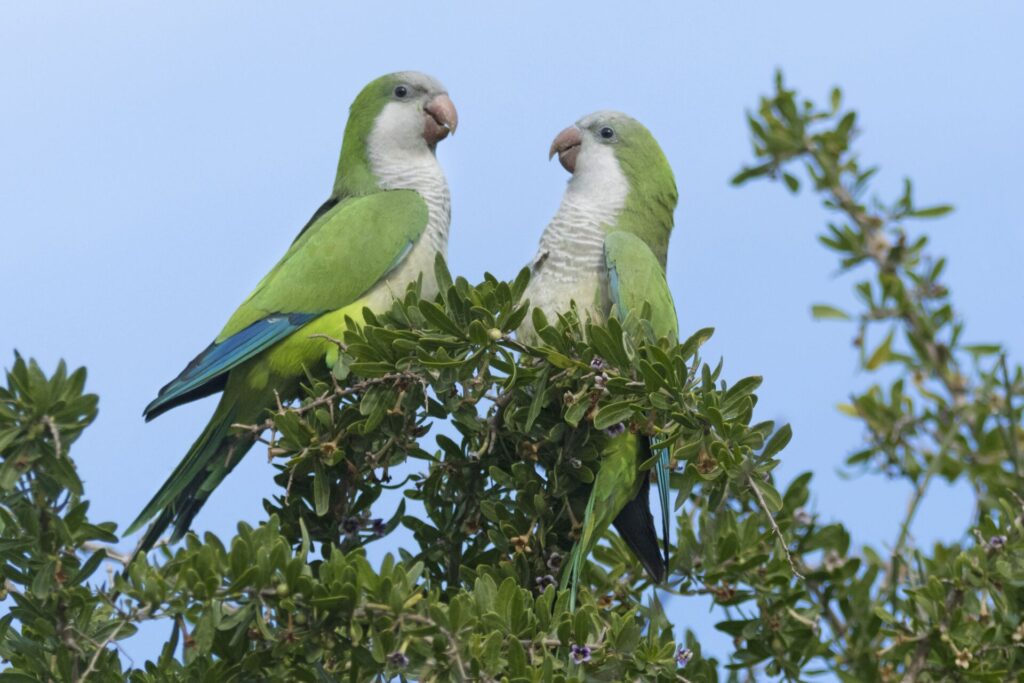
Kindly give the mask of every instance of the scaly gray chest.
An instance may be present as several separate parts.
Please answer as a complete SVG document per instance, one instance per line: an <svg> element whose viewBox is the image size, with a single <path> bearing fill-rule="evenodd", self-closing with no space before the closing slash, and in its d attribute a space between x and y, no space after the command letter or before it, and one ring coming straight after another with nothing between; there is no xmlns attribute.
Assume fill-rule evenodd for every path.
<svg viewBox="0 0 1024 683"><path fill-rule="evenodd" d="M367 305L374 309L383 309L390 306L394 298L403 296L409 284L422 277L423 283L421 293L422 298L431 299L437 294L437 288L434 267L437 254L447 257L447 246L450 221L450 196L446 180L432 155L418 164L406 164L393 168L383 165L374 169L382 179L382 186L393 189L412 189L418 192L426 204L428 211L428 221L423 233L400 264L367 293Z"/></svg>
<svg viewBox="0 0 1024 683"><path fill-rule="evenodd" d="M582 322L592 321L601 324L605 322L610 307L607 284L607 272L602 258L557 258L550 254L534 263L531 280L524 295L530 301L532 306L540 308L551 323L556 322L558 314L568 312L574 304ZM519 336L525 343L535 343L537 339L530 315L519 329Z"/></svg>

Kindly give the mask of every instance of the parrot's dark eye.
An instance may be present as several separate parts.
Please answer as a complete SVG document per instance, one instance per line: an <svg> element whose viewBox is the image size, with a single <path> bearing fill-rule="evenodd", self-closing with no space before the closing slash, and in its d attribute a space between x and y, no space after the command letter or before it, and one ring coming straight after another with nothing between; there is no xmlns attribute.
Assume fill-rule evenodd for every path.
<svg viewBox="0 0 1024 683"><path fill-rule="evenodd" d="M608 126L601 128L599 132L602 138L609 139L613 138L615 134L613 129Z"/></svg>
<svg viewBox="0 0 1024 683"><path fill-rule="evenodd" d="M403 98L407 96L408 92L408 88L404 85L400 85L395 87L394 92L395 96L399 98Z"/></svg>

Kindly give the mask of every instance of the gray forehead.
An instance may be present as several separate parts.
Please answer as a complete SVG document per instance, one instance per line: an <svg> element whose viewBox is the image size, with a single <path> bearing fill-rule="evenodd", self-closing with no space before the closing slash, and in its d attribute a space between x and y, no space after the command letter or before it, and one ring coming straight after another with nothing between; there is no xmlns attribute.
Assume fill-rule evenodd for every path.
<svg viewBox="0 0 1024 683"><path fill-rule="evenodd" d="M612 124L634 122L633 118L621 112L613 110L603 110L586 115L578 121L576 125L581 128L585 129L598 124Z"/></svg>
<svg viewBox="0 0 1024 683"><path fill-rule="evenodd" d="M447 92L447 90L442 83L436 79L424 73L415 71L405 71L394 74L398 79L411 86L421 88L427 91L436 93Z"/></svg>

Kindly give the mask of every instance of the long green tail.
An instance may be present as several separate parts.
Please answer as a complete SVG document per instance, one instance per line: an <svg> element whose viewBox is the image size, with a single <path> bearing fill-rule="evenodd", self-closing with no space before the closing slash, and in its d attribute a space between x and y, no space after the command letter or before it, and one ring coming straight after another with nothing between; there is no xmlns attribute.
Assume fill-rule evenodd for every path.
<svg viewBox="0 0 1024 683"><path fill-rule="evenodd" d="M575 611L577 589L583 565L596 539L594 533L596 525L593 512L595 500L596 487L591 493L585 510L583 524L579 538L571 551L567 567L563 574L560 584L560 590L571 589L570 600L570 611Z"/></svg>
<svg viewBox="0 0 1024 683"><path fill-rule="evenodd" d="M133 533L143 527L150 519L155 518L140 543L137 553L146 553L162 537L168 528L174 526L170 541L175 542L181 539L188 530L192 521L212 492L232 470L254 444L253 435L232 433L231 425L238 422L254 422L263 410L251 408L253 400L239 401L235 392L226 391L208 424L177 467L132 524L126 529L125 534Z"/></svg>

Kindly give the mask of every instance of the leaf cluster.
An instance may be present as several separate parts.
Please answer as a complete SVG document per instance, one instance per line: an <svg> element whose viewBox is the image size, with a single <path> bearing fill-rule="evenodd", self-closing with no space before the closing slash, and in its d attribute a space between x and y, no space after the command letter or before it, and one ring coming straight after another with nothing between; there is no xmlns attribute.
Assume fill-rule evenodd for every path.
<svg viewBox="0 0 1024 683"><path fill-rule="evenodd" d="M773 551L778 530L768 513L784 506L769 475L790 432L752 421L758 377L729 384L697 355L710 330L700 330L681 344L654 337L648 326L632 319L599 327L570 314L552 324L533 313L543 344L525 347L511 335L530 310L520 298L528 280L525 271L514 282L453 280L439 261L440 296L423 301L414 287L386 313L372 314L334 341L338 358L328 372L308 378L303 401L271 411L264 423L234 427L256 432L279 468L280 493L267 503L268 520L255 528L242 523L234 539L189 536L184 546L132 562L117 549L113 524L90 525L81 506L72 516L63 505L62 486L82 490L76 477L50 487L49 470L75 471L65 452L46 448L60 433L45 429L51 414L66 444L95 414L86 413L72 426L58 410L26 412L3 452L4 463L25 462L4 503L29 518L44 515L55 525L76 524L87 532L64 538L60 547L25 545L35 529L6 525L2 561L11 596L20 606L8 615L2 653L18 672L44 677L155 680L201 677L371 680L380 675L432 680L676 679L680 659L691 673L715 677L715 661L703 659L695 641L680 649L658 601L643 600L650 581L618 538L601 547L587 569L579 607L571 613L555 584L575 538L605 440L626 429L672 452L679 521L687 531L675 557L672 591L684 595L719 591L724 601L735 602L736 571L769 565L777 582L793 578L784 554ZM159 658L126 669L113 646L134 634L140 622L167 621L170 635ZM387 537L402 526L416 539L374 569L365 558L365 546ZM15 397L28 406L63 382L63 368L51 379L19 359L10 377L31 371L33 387ZM60 404L95 406L95 397L81 398L84 372L77 372ZM403 502L375 518L387 488L402 488ZM106 560L128 568L101 581L84 582ZM69 576L53 565L61 555L89 570ZM30 618L64 627L43 633L29 629ZM45 601L33 584L43 582L52 589ZM67 611L77 599L89 614Z"/></svg>
<svg viewBox="0 0 1024 683"><path fill-rule="evenodd" d="M787 88L778 74L775 89L748 118L756 161L732 179L736 185L761 177L781 179L792 193L800 189L799 166L831 216L819 241L838 257L842 272L860 276L852 285L860 311L848 312L824 303L811 307L814 317L852 322L860 369L877 380L839 405L839 410L862 423L865 443L846 458L851 471L905 480L911 491L904 513L894 526L891 548L863 548L854 571L840 583L828 580L812 583L811 602L829 622L827 666L844 680L1017 680L1023 665L1020 645L1024 638L1019 587L1024 579L1024 499L1020 394L1024 389L1021 368L1011 368L1001 345L964 343L964 325L942 278L947 260L929 253L927 235L912 229L912 222L942 216L953 210L949 205L918 206L909 178L895 198L887 201L869 193L879 168L862 165L854 149L858 115L843 109L841 91L834 89L824 109ZM968 482L974 495L975 517L957 542L924 549L913 545L909 529L934 479Z"/></svg>

